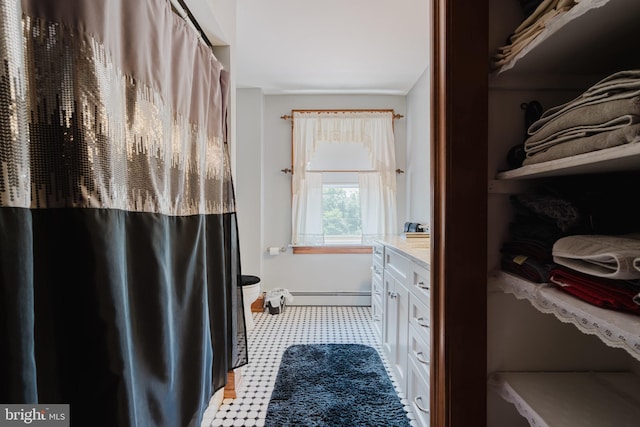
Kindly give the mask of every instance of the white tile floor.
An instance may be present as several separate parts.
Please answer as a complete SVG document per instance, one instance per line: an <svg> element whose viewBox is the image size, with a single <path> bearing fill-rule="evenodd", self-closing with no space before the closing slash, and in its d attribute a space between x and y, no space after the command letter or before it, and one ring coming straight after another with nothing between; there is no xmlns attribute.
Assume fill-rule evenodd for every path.
<svg viewBox="0 0 640 427"><path fill-rule="evenodd" d="M237 399L225 399L216 413L209 410L205 413L203 425L218 426L263 426L269 401L282 355L285 349L292 344L331 343L353 343L369 345L378 351L397 390L398 385L391 372L389 364L384 355L378 338L374 331L369 307L345 307L325 306L321 307L299 306L289 306L283 313L275 315L264 313L254 313L255 328L248 333L249 357L249 364L243 367L243 378ZM409 405L402 393L398 392L410 420L415 426Z"/></svg>

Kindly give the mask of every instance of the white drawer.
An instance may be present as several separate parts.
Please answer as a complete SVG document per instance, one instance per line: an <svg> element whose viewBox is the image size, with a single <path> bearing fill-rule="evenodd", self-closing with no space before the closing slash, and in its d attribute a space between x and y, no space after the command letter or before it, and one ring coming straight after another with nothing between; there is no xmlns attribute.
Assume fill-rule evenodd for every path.
<svg viewBox="0 0 640 427"><path fill-rule="evenodd" d="M371 295L372 300L377 299L381 300L382 302L383 296L383 282L381 277L379 278L375 276L372 278L372 282Z"/></svg>
<svg viewBox="0 0 640 427"><path fill-rule="evenodd" d="M383 319L382 300L377 298L372 298L372 311L371 311L374 328L377 335L380 340L382 337L382 332L383 324L382 326Z"/></svg>
<svg viewBox="0 0 640 427"><path fill-rule="evenodd" d="M428 427L430 424L430 391L429 376L424 377L416 366L414 360L410 358L408 362L407 381L407 397L418 426L423 427Z"/></svg>
<svg viewBox="0 0 640 427"><path fill-rule="evenodd" d="M372 245L372 251L373 259L374 263L379 263L382 267L384 264L384 252L385 248L384 245L380 244L381 243L374 242Z"/></svg>
<svg viewBox="0 0 640 427"><path fill-rule="evenodd" d="M429 329L427 329L427 336L424 335L423 331L419 330L410 324L408 332L409 348L408 351L409 358L413 360L420 373L425 377L430 377L430 338Z"/></svg>
<svg viewBox="0 0 640 427"><path fill-rule="evenodd" d="M420 299L422 303L429 307L431 306L430 301L430 274L429 270L414 264L412 270L410 288L411 292L415 295Z"/></svg>
<svg viewBox="0 0 640 427"><path fill-rule="evenodd" d="M375 262L374 262L371 268L372 272L372 281L377 280L381 283L382 282L383 274L383 269L382 265Z"/></svg>
<svg viewBox="0 0 640 427"><path fill-rule="evenodd" d="M422 337L426 343L430 343L430 309L424 304L413 294L409 294L409 324L413 326L417 332L418 336Z"/></svg>
<svg viewBox="0 0 640 427"><path fill-rule="evenodd" d="M387 248L385 249L384 258L385 259L384 268L387 269L392 270L395 274L403 283L406 281L408 274L412 269L412 263L408 259L396 252Z"/></svg>

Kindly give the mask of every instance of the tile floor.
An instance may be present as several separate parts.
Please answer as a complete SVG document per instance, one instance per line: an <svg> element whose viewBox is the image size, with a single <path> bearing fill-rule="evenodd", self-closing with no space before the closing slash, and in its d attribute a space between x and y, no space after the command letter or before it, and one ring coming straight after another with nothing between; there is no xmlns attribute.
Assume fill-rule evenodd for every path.
<svg viewBox="0 0 640 427"><path fill-rule="evenodd" d="M202 426L263 426L270 397L276 377L281 357L285 349L292 344L327 343L353 343L369 345L378 351L397 390L397 385L373 328L369 307L307 306L289 306L283 313L276 315L265 313L254 313L255 328L248 333L249 357L249 364L243 367L243 377L237 399L225 399L216 413L211 408L205 412ZM398 392L410 420L414 420L409 405L402 393Z"/></svg>

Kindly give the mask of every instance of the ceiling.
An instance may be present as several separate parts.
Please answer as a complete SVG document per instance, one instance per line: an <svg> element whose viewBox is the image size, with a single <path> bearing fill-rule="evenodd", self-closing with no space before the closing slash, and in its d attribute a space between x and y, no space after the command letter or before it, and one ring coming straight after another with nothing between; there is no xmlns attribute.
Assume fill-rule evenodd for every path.
<svg viewBox="0 0 640 427"><path fill-rule="evenodd" d="M429 55L428 0L236 0L236 47L235 52L236 86L240 88L262 88L266 94L287 93L403 94L407 93L427 67Z"/></svg>

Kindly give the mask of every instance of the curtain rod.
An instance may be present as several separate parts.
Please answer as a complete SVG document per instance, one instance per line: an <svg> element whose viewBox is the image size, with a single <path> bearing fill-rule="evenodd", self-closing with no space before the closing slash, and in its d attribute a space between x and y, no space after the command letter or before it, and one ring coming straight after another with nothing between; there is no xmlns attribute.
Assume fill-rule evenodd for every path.
<svg viewBox="0 0 640 427"><path fill-rule="evenodd" d="M324 110L292 110L292 112L304 112L302 113L312 112L310 113L317 112L319 113L324 112L334 112L338 113L345 112L393 112L393 119L399 119L405 117L400 114L396 114L393 109L357 109L335 110L326 109ZM284 120L288 120L293 119L293 115L284 115L279 118Z"/></svg>
<svg viewBox="0 0 640 427"><path fill-rule="evenodd" d="M213 45L208 38L189 8L186 4L184 0L169 0L178 13L184 20L188 19L195 28L199 35L205 43L209 48L213 49ZM182 8L182 14L178 9L178 5L181 10Z"/></svg>
<svg viewBox="0 0 640 427"><path fill-rule="evenodd" d="M344 172L351 173L369 173L378 172L378 170L307 170L307 172L324 173L346 173ZM289 168L284 168L286 169L281 169L281 172L288 174L294 172ZM398 174L402 174L405 171L399 168L394 171Z"/></svg>

